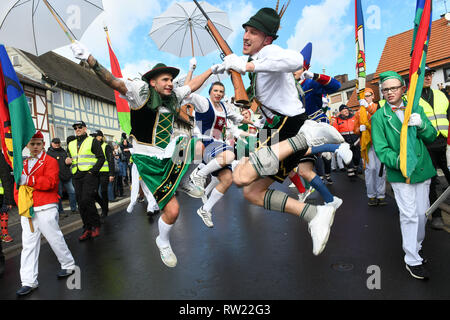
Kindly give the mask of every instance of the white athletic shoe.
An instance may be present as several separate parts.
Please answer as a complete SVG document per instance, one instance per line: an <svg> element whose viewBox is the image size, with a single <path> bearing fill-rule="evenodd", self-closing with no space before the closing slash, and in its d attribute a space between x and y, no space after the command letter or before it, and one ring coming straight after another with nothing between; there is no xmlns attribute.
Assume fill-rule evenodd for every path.
<svg viewBox="0 0 450 320"><path fill-rule="evenodd" d="M126 208L127 213L131 214L133 211L135 204L136 203L130 203L127 208L127 210Z"/></svg>
<svg viewBox="0 0 450 320"><path fill-rule="evenodd" d="M353 153L350 149L350 145L347 143L342 143L336 151L337 154L342 158L343 162L347 165L351 162L353 157Z"/></svg>
<svg viewBox="0 0 450 320"><path fill-rule="evenodd" d="M171 248L170 244L168 245L162 245L160 244L159 235L156 239L156 243L160 251L160 255L162 260L165 265L172 268L176 266L177 262L177 259Z"/></svg>
<svg viewBox="0 0 450 320"><path fill-rule="evenodd" d="M196 186L202 190L204 194L204 192L206 183L206 177L199 175L198 172L200 170L198 167L191 173L190 178L190 180L193 185Z"/></svg>
<svg viewBox="0 0 450 320"><path fill-rule="evenodd" d="M325 203L325 206L330 206L334 207L334 208L336 212L341 205L342 205L343 201L343 200L335 196L333 197L333 201L329 203Z"/></svg>
<svg viewBox="0 0 450 320"><path fill-rule="evenodd" d="M329 236L331 227L333 223L334 219L335 209L331 206L317 206L317 214L308 225L308 229L310 233L312 239L313 245L313 254L317 256L323 252L327 243Z"/></svg>
<svg viewBox="0 0 450 320"><path fill-rule="evenodd" d="M299 201L301 202L305 202L306 200L315 190L313 187L310 187L306 192L302 193L301 192L298 196Z"/></svg>
<svg viewBox="0 0 450 320"><path fill-rule="evenodd" d="M187 194L191 197L196 198L202 198L202 197L204 194L204 190L203 190L198 187L194 185L189 181L188 182L180 183L180 184L177 190L179 190Z"/></svg>
<svg viewBox="0 0 450 320"><path fill-rule="evenodd" d="M317 146L325 144L340 144L345 142L341 134L332 126L328 124L320 122L320 123L310 120L306 120L298 132L301 132L307 140L308 146Z"/></svg>
<svg viewBox="0 0 450 320"><path fill-rule="evenodd" d="M197 210L197 214L201 217L204 223L207 227L212 228L213 226L212 217L212 213L203 209L203 207L202 207Z"/></svg>

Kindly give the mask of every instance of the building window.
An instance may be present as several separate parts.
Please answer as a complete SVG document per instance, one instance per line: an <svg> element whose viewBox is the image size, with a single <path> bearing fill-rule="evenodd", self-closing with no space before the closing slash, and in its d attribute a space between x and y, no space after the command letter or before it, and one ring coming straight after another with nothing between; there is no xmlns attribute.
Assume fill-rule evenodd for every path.
<svg viewBox="0 0 450 320"><path fill-rule="evenodd" d="M342 102L342 98L340 94L336 95L330 97L331 99L331 104L339 103Z"/></svg>
<svg viewBox="0 0 450 320"><path fill-rule="evenodd" d="M448 68L444 68L444 82L450 82L450 67Z"/></svg>
<svg viewBox="0 0 450 320"><path fill-rule="evenodd" d="M347 91L346 94L347 101L350 100L351 95L352 97L353 90L351 91Z"/></svg>
<svg viewBox="0 0 450 320"><path fill-rule="evenodd" d="M61 106L62 104L61 90L57 90L56 92L53 92L53 104Z"/></svg>
<svg viewBox="0 0 450 320"><path fill-rule="evenodd" d="M87 112L91 112L91 100L92 99L88 98L83 99L85 100L85 111Z"/></svg>
<svg viewBox="0 0 450 320"><path fill-rule="evenodd" d="M65 91L64 90L63 97L64 103L64 107L73 109L73 104L72 93Z"/></svg>
<svg viewBox="0 0 450 320"><path fill-rule="evenodd" d="M61 126L55 126L55 132L56 136L54 136L61 139L61 141L65 141L66 138L65 133L65 128Z"/></svg>
<svg viewBox="0 0 450 320"><path fill-rule="evenodd" d="M34 101L33 97L27 96L26 97L27 101L29 106L30 112L33 117L34 114Z"/></svg>
<svg viewBox="0 0 450 320"><path fill-rule="evenodd" d="M20 61L20 59L18 55L13 55L11 58L12 63L14 67L19 67L21 66Z"/></svg>

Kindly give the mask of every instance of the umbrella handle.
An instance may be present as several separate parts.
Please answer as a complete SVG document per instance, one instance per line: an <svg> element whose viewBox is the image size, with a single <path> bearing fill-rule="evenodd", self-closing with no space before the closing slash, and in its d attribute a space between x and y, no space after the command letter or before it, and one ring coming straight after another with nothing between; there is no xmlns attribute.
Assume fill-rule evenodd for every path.
<svg viewBox="0 0 450 320"><path fill-rule="evenodd" d="M191 40L192 56L193 57L195 57L194 52L193 36L192 25L191 21L189 21L190 30Z"/></svg>
<svg viewBox="0 0 450 320"><path fill-rule="evenodd" d="M71 36L68 30L61 21L51 6L47 1L48 0L43 0L43 1L49 10L50 12L58 23L70 41L73 43L75 42L74 37Z"/></svg>

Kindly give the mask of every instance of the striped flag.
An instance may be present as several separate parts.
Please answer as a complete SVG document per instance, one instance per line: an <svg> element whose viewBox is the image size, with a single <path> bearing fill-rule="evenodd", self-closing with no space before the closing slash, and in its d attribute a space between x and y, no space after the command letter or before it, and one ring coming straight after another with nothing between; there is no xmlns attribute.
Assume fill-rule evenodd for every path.
<svg viewBox="0 0 450 320"><path fill-rule="evenodd" d="M366 67L365 46L365 42L364 21L362 8L361 4L361 0L355 0L355 32L356 54L357 61L356 68L356 75L357 79L356 86L358 100L364 99L365 90L366 84Z"/></svg>
<svg viewBox="0 0 450 320"><path fill-rule="evenodd" d="M408 179L414 170L418 160L414 150L417 127L408 127L408 123L410 116L419 106L419 101L422 93L425 73L425 66L431 31L432 15L432 0L417 0L416 7L416 13L414 23L414 32L411 56L412 57L409 76L410 82L407 97L408 103L405 112L405 117L401 131L400 150L400 168L404 177Z"/></svg>
<svg viewBox="0 0 450 320"><path fill-rule="evenodd" d="M122 130L128 135L130 134L131 130L130 109L127 101L119 96L119 92L114 91L119 123ZM107 42L109 51L110 59L111 71L113 75L117 78L123 78L121 71L119 63L117 58L114 52L111 47L111 43L107 28L105 26L105 30L107 37Z"/></svg>
<svg viewBox="0 0 450 320"><path fill-rule="evenodd" d="M29 106L22 87L18 79L4 46L0 44L0 135L3 153L7 162L13 169L15 180L18 186L23 168L22 152L36 131Z"/></svg>

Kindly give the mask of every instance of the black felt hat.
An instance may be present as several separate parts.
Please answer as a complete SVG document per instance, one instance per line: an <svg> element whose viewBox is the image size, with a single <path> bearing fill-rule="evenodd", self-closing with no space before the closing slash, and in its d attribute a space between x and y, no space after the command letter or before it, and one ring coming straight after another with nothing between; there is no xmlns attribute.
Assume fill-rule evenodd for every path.
<svg viewBox="0 0 450 320"><path fill-rule="evenodd" d="M173 67L169 67L162 63L158 63L158 64L154 66L152 70L148 71L147 73L142 76L142 80L147 81L145 82L150 82L150 80L161 74L165 73L172 74L174 80L178 75L180 71L179 69Z"/></svg>

